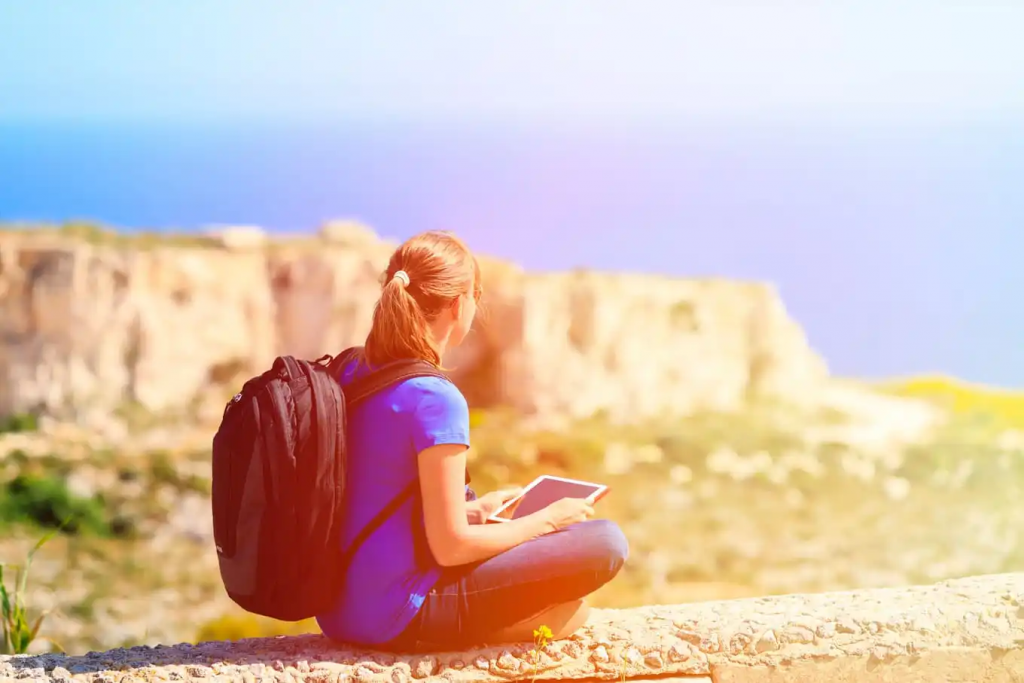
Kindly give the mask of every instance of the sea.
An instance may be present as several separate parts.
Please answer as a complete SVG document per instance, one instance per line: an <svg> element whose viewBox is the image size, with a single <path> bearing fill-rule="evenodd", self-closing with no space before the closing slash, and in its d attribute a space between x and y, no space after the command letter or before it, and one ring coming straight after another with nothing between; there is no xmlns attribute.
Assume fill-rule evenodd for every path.
<svg viewBox="0 0 1024 683"><path fill-rule="evenodd" d="M719 277L772 282L834 374L871 379L936 372L1003 387L1024 387L1024 124L783 125L691 124L621 127L512 125L447 122L42 121L0 122L0 221L94 220L125 230L194 231L218 224L260 225L273 232L309 232L330 218L362 220L383 236L400 239L425 229L455 229L476 250L514 260L533 270L595 269L652 273L678 277Z"/></svg>

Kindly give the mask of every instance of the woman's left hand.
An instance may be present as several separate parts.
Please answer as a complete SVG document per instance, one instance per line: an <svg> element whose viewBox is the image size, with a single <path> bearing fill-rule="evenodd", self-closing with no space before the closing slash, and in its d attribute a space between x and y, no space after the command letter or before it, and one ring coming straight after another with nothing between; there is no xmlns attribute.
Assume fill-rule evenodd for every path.
<svg viewBox="0 0 1024 683"><path fill-rule="evenodd" d="M466 504L470 524L478 524L482 523L502 505L522 492L522 487L514 487L490 492Z"/></svg>

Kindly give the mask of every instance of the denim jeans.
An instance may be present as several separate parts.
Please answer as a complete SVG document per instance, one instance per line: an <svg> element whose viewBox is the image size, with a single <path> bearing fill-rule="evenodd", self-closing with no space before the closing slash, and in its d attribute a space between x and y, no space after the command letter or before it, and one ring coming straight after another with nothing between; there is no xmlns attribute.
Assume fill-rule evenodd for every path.
<svg viewBox="0 0 1024 683"><path fill-rule="evenodd" d="M450 649L481 644L495 632L535 616L556 605L585 597L615 577L628 557L628 544L620 528L613 522L606 520L588 520L526 542L496 556L480 562L447 569L429 594L414 620L399 637L388 644L388 650L413 651L429 647L433 649Z"/></svg>

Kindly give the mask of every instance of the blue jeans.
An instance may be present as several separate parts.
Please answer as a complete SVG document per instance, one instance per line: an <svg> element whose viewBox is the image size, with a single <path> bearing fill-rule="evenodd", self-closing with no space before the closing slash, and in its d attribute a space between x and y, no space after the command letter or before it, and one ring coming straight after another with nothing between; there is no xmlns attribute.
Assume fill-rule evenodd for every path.
<svg viewBox="0 0 1024 683"><path fill-rule="evenodd" d="M620 528L613 522L606 520L588 520L526 542L494 557L480 562L447 569L429 594L414 620L399 637L387 645L388 650L413 651L428 647L432 649L453 649L479 645L497 631L538 615L556 605L583 598L602 586L616 576L628 556L628 543Z"/></svg>

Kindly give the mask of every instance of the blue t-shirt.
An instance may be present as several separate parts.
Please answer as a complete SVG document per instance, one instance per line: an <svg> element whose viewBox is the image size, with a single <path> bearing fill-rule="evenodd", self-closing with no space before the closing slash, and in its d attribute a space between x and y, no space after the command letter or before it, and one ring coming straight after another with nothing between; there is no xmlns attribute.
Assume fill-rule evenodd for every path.
<svg viewBox="0 0 1024 683"><path fill-rule="evenodd" d="M368 398L349 415L347 427L347 468L342 537L339 541L345 549L378 512L418 477L417 454L425 448L440 444L469 444L469 414L466 399L452 383L436 377L417 377L398 383ZM426 541L421 498L413 495L368 538L356 553L346 575L343 592L333 610L316 618L326 636L355 644L371 645L384 643L399 635L409 624L440 575L440 567L433 558ZM353 362L342 370L342 384L368 373L367 365Z"/></svg>

